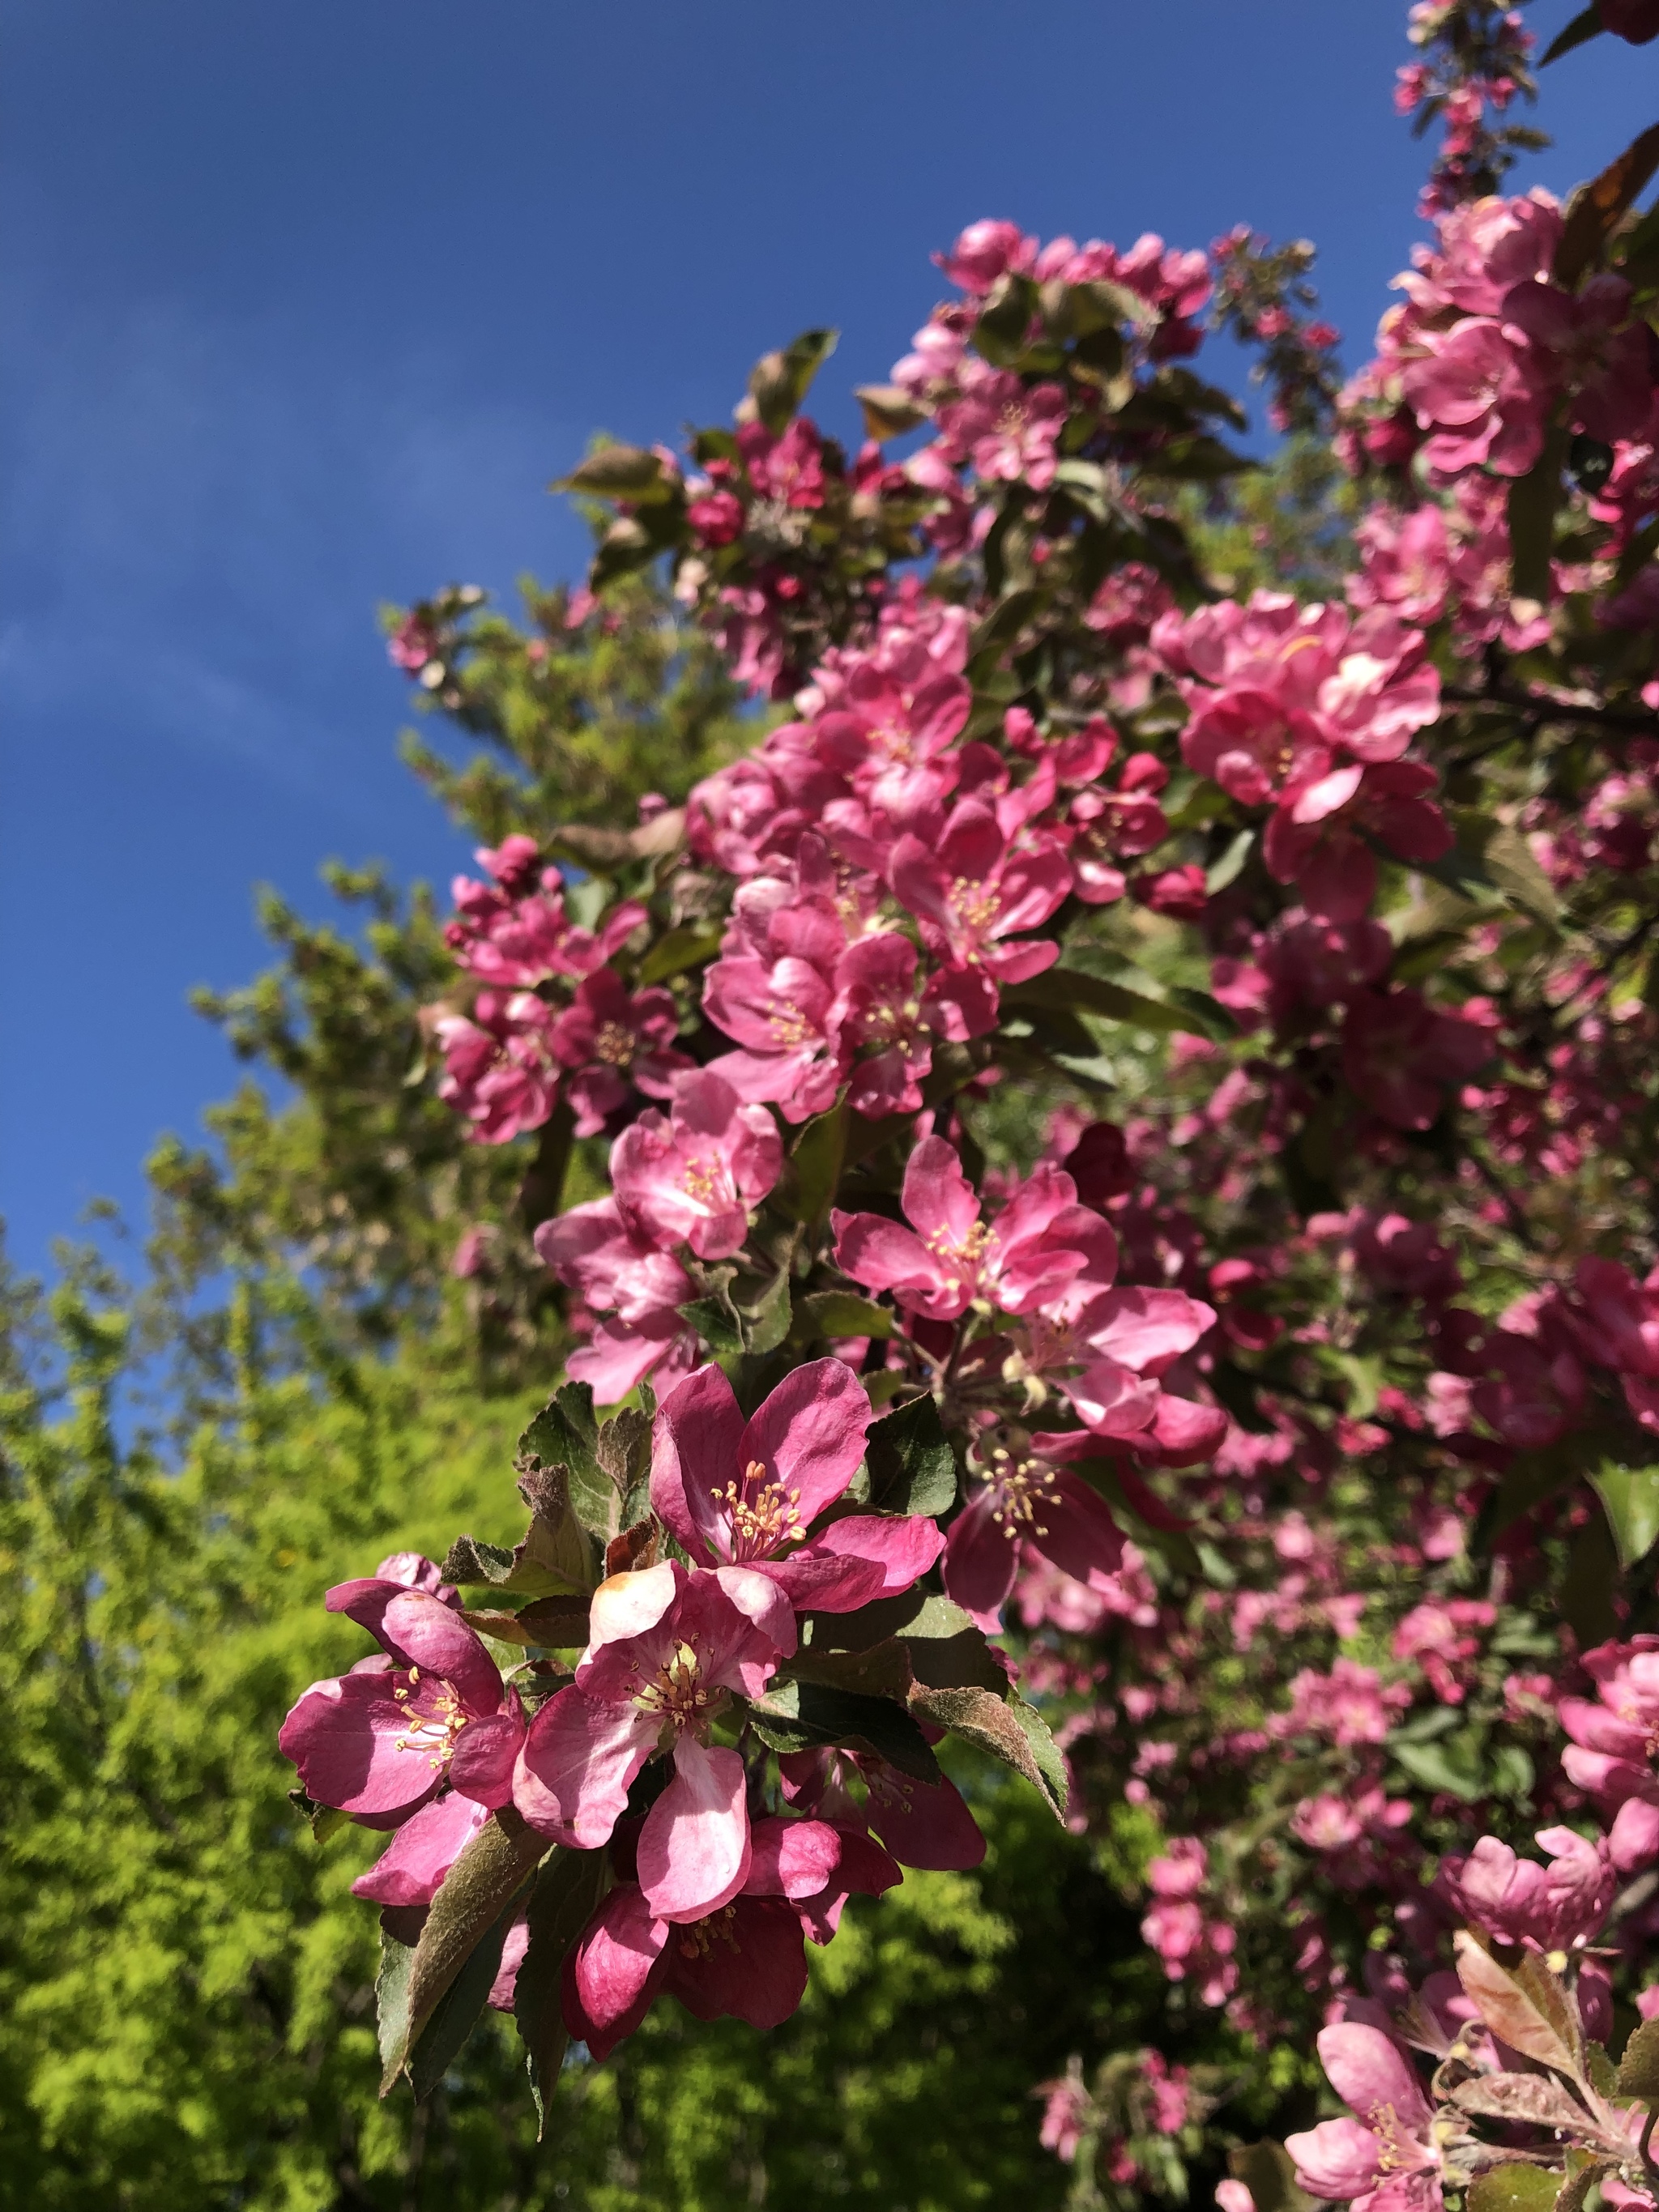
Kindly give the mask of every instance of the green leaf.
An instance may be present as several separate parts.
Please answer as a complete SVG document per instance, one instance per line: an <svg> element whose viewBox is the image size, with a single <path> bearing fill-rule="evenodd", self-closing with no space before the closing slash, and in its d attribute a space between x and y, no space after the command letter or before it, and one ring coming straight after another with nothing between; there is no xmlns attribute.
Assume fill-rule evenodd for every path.
<svg viewBox="0 0 1659 2212"><path fill-rule="evenodd" d="M546 1649L567 1649L584 1647L589 1637L589 1601L584 1595L538 1599L515 1612L465 1609L461 1617L480 1634L501 1641Z"/></svg>
<svg viewBox="0 0 1659 2212"><path fill-rule="evenodd" d="M1486 841L1482 858L1493 884L1510 902L1552 927L1559 925L1561 909L1554 890L1524 837L1508 823L1498 823Z"/></svg>
<svg viewBox="0 0 1659 2212"><path fill-rule="evenodd" d="M1242 872L1255 842L1255 831L1247 829L1239 831L1231 840L1223 853L1206 872L1206 890L1212 896L1231 885Z"/></svg>
<svg viewBox="0 0 1659 2212"><path fill-rule="evenodd" d="M1561 2177L1551 2169L1519 2162L1512 2162L1490 2168L1474 2177L1468 2194L1468 2212L1553 2212Z"/></svg>
<svg viewBox="0 0 1659 2212"><path fill-rule="evenodd" d="M1589 1479L1601 1500L1621 1569L1627 1570L1646 1556L1659 1536L1659 1466L1632 1469L1605 1462Z"/></svg>
<svg viewBox="0 0 1659 2212"><path fill-rule="evenodd" d="M744 1348L740 1327L729 1304L719 1298L711 1297L686 1303L677 1309L678 1312L709 1346L717 1359L741 1355Z"/></svg>
<svg viewBox="0 0 1659 2212"><path fill-rule="evenodd" d="M1567 434L1558 427L1547 433L1540 458L1526 475L1511 481L1507 498L1507 518L1511 545L1512 591L1514 597L1547 605L1552 592L1552 557L1554 521L1562 495L1562 472Z"/></svg>
<svg viewBox="0 0 1659 2212"><path fill-rule="evenodd" d="M921 1782L931 1784L939 1780L939 1765L921 1728L902 1706L886 1697L860 1694L809 1680L787 1680L774 1683L762 1698L749 1701L745 1710L751 1726L769 1747L785 1753L825 1746L838 1746L870 1752Z"/></svg>
<svg viewBox="0 0 1659 2212"><path fill-rule="evenodd" d="M534 1483L534 1511L525 1538L509 1551L467 1535L456 1540L441 1565L444 1578L461 1585L486 1585L532 1598L586 1594L595 1582L593 1555L580 1523L569 1505L564 1468L549 1469L532 1461L526 1464L535 1471L526 1479Z"/></svg>
<svg viewBox="0 0 1659 2212"><path fill-rule="evenodd" d="M603 1850L579 1851L556 1847L538 1876L526 1913L528 1942L514 1989L515 2020L526 2051L526 2064L538 2115L538 2141L544 2135L548 2107L568 2041L562 2011L562 1966L567 1954L598 1907L605 1886L606 1855Z"/></svg>
<svg viewBox="0 0 1659 2212"><path fill-rule="evenodd" d="M948 1510L957 1498L957 1474L955 1453L942 1427L937 1406L930 1395L916 1397L872 1423L866 1435L866 1457L869 1477L869 1504L878 1510L936 1516Z"/></svg>
<svg viewBox="0 0 1659 2212"><path fill-rule="evenodd" d="M926 409L921 408L903 388L892 385L870 385L855 387L854 394L862 408L867 435L878 444L920 427L928 417Z"/></svg>
<svg viewBox="0 0 1659 2212"><path fill-rule="evenodd" d="M714 958L720 950L723 932L719 927L687 925L670 930L651 947L640 963L636 979L641 986L658 983L704 964Z"/></svg>
<svg viewBox="0 0 1659 2212"><path fill-rule="evenodd" d="M521 1467L563 1468L570 1508L580 1526L607 1542L621 1526L620 1501L616 1486L599 1465L597 1454L598 1433L590 1386L568 1382L562 1386L521 1436L516 1464Z"/></svg>
<svg viewBox="0 0 1659 2212"><path fill-rule="evenodd" d="M790 1334L792 1342L799 1344L861 1337L886 1340L895 1334L896 1319L890 1310L851 1292L837 1291L812 1292L796 1301Z"/></svg>
<svg viewBox="0 0 1659 2212"><path fill-rule="evenodd" d="M527 1875L549 1849L548 1840L531 1829L510 1806L501 1810L467 1844L445 1878L431 1905L404 1977L383 1960L383 1975L393 1972L392 1994L401 2005L401 2025L389 2037L382 2022L383 2096L389 2092L450 1986L514 1899ZM499 1962L500 1943L483 1987L485 1996Z"/></svg>
<svg viewBox="0 0 1659 2212"><path fill-rule="evenodd" d="M792 1316L790 1272L787 1265L780 1268L752 1305L744 1308L745 1349L758 1357L775 1350L789 1334Z"/></svg>
<svg viewBox="0 0 1659 2212"><path fill-rule="evenodd" d="M1454 1756L1453 1748L1440 1743L1390 1742L1388 1747L1391 1756L1413 1780L1430 1790L1453 1795L1468 1802L1475 1802L1486 1794L1485 1781L1468 1746L1460 1746L1463 1756Z"/></svg>
<svg viewBox="0 0 1659 2212"><path fill-rule="evenodd" d="M423 2103L442 2080L483 2014L501 1963L506 1936L515 1906L510 1903L489 1926L437 2001L409 2055L407 2069L416 2102Z"/></svg>
<svg viewBox="0 0 1659 2212"><path fill-rule="evenodd" d="M1024 349L1029 329L1039 306L1037 288L1030 277L1011 270L1000 278L985 301L975 325L970 342L982 356L999 368L1009 366Z"/></svg>
<svg viewBox="0 0 1659 2212"><path fill-rule="evenodd" d="M1557 35L1543 54L1538 65L1542 68L1603 32L1604 27L1597 6L1593 3L1571 19Z"/></svg>
<svg viewBox="0 0 1659 2212"><path fill-rule="evenodd" d="M1280 2142L1263 2141L1255 2144L1238 2146L1228 2154L1229 2171L1234 2178L1243 2180L1250 2191L1255 2212L1312 2212L1315 2203L1297 2185L1294 2163Z"/></svg>
<svg viewBox="0 0 1659 2212"><path fill-rule="evenodd" d="M671 479L665 479L660 457L651 451L621 442L605 445L589 454L566 477L555 480L549 489L556 492L643 501L666 497L677 488Z"/></svg>
<svg viewBox="0 0 1659 2212"><path fill-rule="evenodd" d="M848 1111L846 1102L806 1121L792 1152L793 1180L793 1209L796 1218L812 1227L826 1218L838 1187L848 1149Z"/></svg>
<svg viewBox="0 0 1659 2212"><path fill-rule="evenodd" d="M379 2045L386 2081L380 2093L384 2096L402 2069L409 2040L409 1988L416 1944L404 1941L398 1930L399 1924L419 1916L383 1912L381 1916L381 1953L375 1987Z"/></svg>
<svg viewBox="0 0 1659 2212"><path fill-rule="evenodd" d="M1147 998L1100 978L1061 968L1053 968L1024 982L1006 988L1001 994L1003 1006L1034 1006L1065 1012L1091 1013L1153 1033L1165 1035L1194 1028L1194 1017L1181 1008ZM1237 1025L1229 1024L1229 1035L1237 1036Z"/></svg>
<svg viewBox="0 0 1659 2212"><path fill-rule="evenodd" d="M1659 2097L1659 2021L1642 2021L1632 2033L1620 2063L1616 2080L1616 2094L1650 2101Z"/></svg>
<svg viewBox="0 0 1659 2212"><path fill-rule="evenodd" d="M943 1727L998 1759L1036 1788L1057 1818L1064 1814L1067 1793L1065 1765L1048 1729L1036 1710L1012 1692L1005 1696L976 1686L917 1690L911 1698L911 1710L934 1725Z"/></svg>
<svg viewBox="0 0 1659 2212"><path fill-rule="evenodd" d="M814 329L799 335L786 349L764 356L751 373L748 386L759 421L770 431L780 434L799 409L819 367L835 349L838 334L830 329Z"/></svg>
<svg viewBox="0 0 1659 2212"><path fill-rule="evenodd" d="M1573 193L1551 272L1556 283L1570 291L1577 289L1579 280L1601 256L1605 241L1659 166L1659 124L1648 127L1595 179Z"/></svg>

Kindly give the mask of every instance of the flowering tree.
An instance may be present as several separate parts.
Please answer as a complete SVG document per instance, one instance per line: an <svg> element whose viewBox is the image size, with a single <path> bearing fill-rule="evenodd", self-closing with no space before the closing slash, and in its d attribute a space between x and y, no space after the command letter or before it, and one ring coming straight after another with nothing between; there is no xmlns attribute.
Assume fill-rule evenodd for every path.
<svg viewBox="0 0 1659 2212"><path fill-rule="evenodd" d="M833 337L815 331L758 364L734 421L672 451L603 445L567 481L610 514L590 580L526 640L453 592L400 619L392 657L461 719L543 676L551 634L609 636L653 572L772 716L752 749L624 824L542 787L456 883L442 990L422 1017L436 1091L476 1149L518 1163L458 1243L454 1273L538 1307L562 1298L567 1376L520 1441L523 1541L393 1556L328 1595L377 1647L298 1700L282 1735L320 1834L350 1819L390 1838L357 1893L382 1909L385 2073L428 2094L487 2006L514 2012L542 2103L574 2039L601 2063L661 1997L769 2028L790 2014L850 1898L979 1860L972 1762L1000 1761L1073 1826L1134 1861L1173 2021L1216 2015L1235 2063L1200 2075L1153 2050L1105 2051L1044 2086L1043 2141L1073 2164L1079 2205L1132 2187L1179 2199L1189 2166L1231 2148L1224 2212L1471 2191L1480 2212L1658 2202L1659 1993L1644 1967L1659 1875L1659 1255L1652 1222L1659 903L1659 214L1636 208L1659 162L1657 125L1570 201L1498 191L1528 135L1500 118L1534 88L1519 17L1475 0L1417 6L1400 105L1444 126L1419 246L1368 364L1339 392L1300 246L1234 232L1206 254L969 227L940 263L952 291L863 406L869 437L850 458L802 410ZM1256 346L1279 425L1332 433L1359 504L1340 588L1298 563L1252 592L1218 572L1209 513L1251 465L1225 441L1240 410L1193 368L1208 314ZM1599 0L1555 40L1659 36L1648 0ZM1249 2144L1229 2118L1266 2092L1291 2131Z"/></svg>

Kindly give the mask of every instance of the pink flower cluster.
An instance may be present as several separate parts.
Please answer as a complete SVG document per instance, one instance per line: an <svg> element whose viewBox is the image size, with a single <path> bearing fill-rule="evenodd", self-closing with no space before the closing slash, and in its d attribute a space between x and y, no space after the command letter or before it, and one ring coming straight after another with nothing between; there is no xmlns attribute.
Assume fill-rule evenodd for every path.
<svg viewBox="0 0 1659 2212"><path fill-rule="evenodd" d="M658 1993L672 1990L703 2018L726 2012L772 2026L793 2011L805 1984L802 1936L828 1942L849 1893L878 1893L902 1879L898 1863L971 1865L983 1849L963 1801L947 1783L903 1784L872 1759L862 1808L843 1779L811 1755L785 1771L805 1815L750 1820L748 1773L738 1751L710 1737L732 1704L757 1698L798 1647L797 1607L845 1611L908 1588L938 1556L943 1539L933 1520L887 1513L836 1514L864 1453L870 1401L842 1363L826 1358L792 1371L746 1422L718 1369L699 1370L667 1398L655 1420L652 1504L690 1557L613 1573L591 1594L587 1643L570 1681L526 1713L523 1697L545 1686L528 1664L507 1682L430 1562L406 1555L329 1593L329 1605L371 1629L383 1652L303 1692L280 1736L308 1795L394 1837L356 1893L387 1905L425 1906L490 1811L511 1805L537 1832L572 1850L613 1847L619 1878L567 1960L565 2002L569 2024L601 2057L635 2027ZM672 1769L641 1816L628 1812L635 1778L658 1757Z"/></svg>

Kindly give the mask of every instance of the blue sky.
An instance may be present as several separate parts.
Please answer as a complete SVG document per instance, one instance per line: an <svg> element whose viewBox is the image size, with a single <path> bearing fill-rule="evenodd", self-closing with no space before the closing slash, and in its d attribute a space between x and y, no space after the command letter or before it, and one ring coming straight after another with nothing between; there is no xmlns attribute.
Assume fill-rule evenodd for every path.
<svg viewBox="0 0 1659 2212"><path fill-rule="evenodd" d="M262 963L250 892L258 880L319 911L319 861L384 857L400 876L447 877L465 849L395 760L406 696L384 660L374 609L454 579L507 591L522 569L551 579L580 563L582 533L543 489L597 427L644 441L726 416L756 355L814 323L844 333L817 391L824 419L852 433L851 385L884 376L940 289L927 256L979 215L1010 215L1032 230L1201 245L1237 221L1318 242L1326 307L1357 361L1410 245L1422 154L1389 106L1406 9L1389 0L0 0L0 279L6 300L0 447L0 1197L16 1257L33 1267L95 1193L143 1217L142 1157L161 1128L195 1132L201 1107L235 1079L231 1056L185 1002L192 983L235 984ZM1541 118L1559 143L1524 174L1559 187L1593 170L1652 118L1653 60L1605 39L1548 71ZM1547 38L1577 0L1537 0L1531 18Z"/></svg>

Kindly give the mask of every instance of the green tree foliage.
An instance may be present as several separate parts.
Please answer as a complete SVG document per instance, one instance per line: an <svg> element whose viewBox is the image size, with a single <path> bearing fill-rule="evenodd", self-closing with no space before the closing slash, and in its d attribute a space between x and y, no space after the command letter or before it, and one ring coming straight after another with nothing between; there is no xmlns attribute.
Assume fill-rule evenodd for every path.
<svg viewBox="0 0 1659 2212"><path fill-rule="evenodd" d="M526 1401L489 1398L414 1356L262 1376L258 1344L280 1318L305 1319L302 1294L273 1279L231 1299L232 1392L171 1471L150 1441L124 1441L120 1394L131 1370L131 1315L82 1265L43 1310L26 1285L7 1285L0 1542L8 1558L0 1649L9 1753L0 1835L0 2203L47 2212L210 2212L231 2205L283 2212L443 2212L580 2204L605 2212L751 2203L942 2212L1007 2201L1058 2206L1066 2176L1038 2147L1030 2087L1076 2047L1130 2039L1161 2010L1163 1984L1100 1854L1059 1831L1030 1796L963 1767L994 1841L979 1875L915 1875L884 1905L857 1904L798 2019L770 2038L730 2022L706 2030L665 2006L605 2069L568 2066L550 2124L558 2155L537 2149L514 2032L477 2038L423 2113L402 2087L381 2106L374 2015L374 1919L348 1892L377 1845L363 1831L316 1844L287 1800L293 1777L274 1743L282 1713L314 1674L358 1656L359 1632L319 1616L318 1589L372 1566L393 1540L441 1543L458 1521L493 1539L512 1534L514 1497L503 1474ZM1127 1889L1146 1843L1130 1835L1117 1874ZM1210 2029L1194 2055L1225 2057Z"/></svg>

